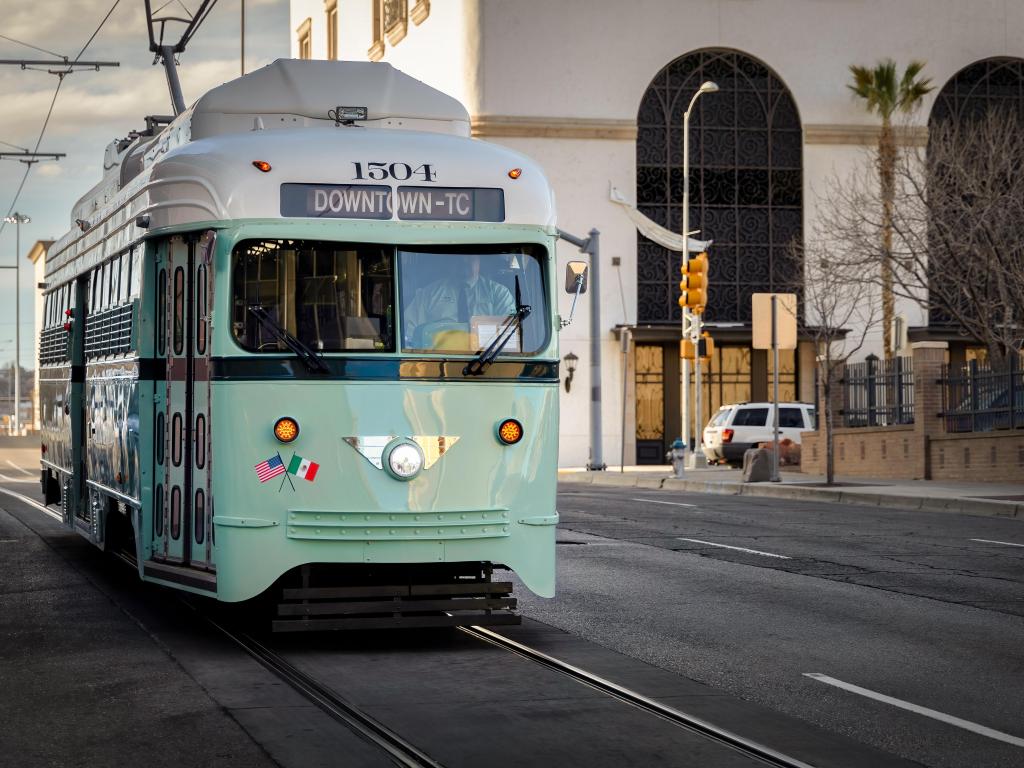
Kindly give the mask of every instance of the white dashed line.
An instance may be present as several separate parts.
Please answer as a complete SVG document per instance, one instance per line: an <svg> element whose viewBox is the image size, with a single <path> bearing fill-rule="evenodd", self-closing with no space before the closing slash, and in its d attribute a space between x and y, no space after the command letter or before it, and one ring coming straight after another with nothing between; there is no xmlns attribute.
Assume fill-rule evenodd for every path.
<svg viewBox="0 0 1024 768"><path fill-rule="evenodd" d="M734 546L689 538L677 537L679 540L738 551L764 556L782 559L791 559L790 557L783 555Z"/></svg>
<svg viewBox="0 0 1024 768"><path fill-rule="evenodd" d="M683 507L694 508L698 506L694 504L681 503L651 499L641 498L633 498L632 501L636 501L650 503L668 505Z"/></svg>
<svg viewBox="0 0 1024 768"><path fill-rule="evenodd" d="M1014 547L1020 547L1024 548L1024 544L1007 542L991 540L979 539L972 538L968 540L977 542L986 543L996 544Z"/></svg>
<svg viewBox="0 0 1024 768"><path fill-rule="evenodd" d="M808 677L833 686L900 708L1000 741L1024 748L1024 739L995 730L982 725L915 704L898 699L818 673L803 673Z"/></svg>

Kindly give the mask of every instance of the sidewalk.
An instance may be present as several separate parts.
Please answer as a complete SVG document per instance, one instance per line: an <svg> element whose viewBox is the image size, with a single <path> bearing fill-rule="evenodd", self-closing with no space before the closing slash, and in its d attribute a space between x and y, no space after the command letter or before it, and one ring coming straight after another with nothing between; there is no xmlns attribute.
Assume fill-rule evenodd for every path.
<svg viewBox="0 0 1024 768"><path fill-rule="evenodd" d="M824 477L783 469L780 483L743 483L741 470L723 467L687 470L683 479L674 478L669 466L626 466L622 472L617 466L602 472L591 472L581 468L558 469L558 482L671 490L702 493L751 496L865 505L904 509L1016 518L1024 520L1024 482L991 483L891 480L836 477L836 486L826 487Z"/></svg>

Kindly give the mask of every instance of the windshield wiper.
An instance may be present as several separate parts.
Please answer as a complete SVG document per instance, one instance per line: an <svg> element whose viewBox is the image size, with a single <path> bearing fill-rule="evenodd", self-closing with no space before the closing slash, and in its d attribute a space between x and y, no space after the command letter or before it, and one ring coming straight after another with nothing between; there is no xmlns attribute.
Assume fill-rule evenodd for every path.
<svg viewBox="0 0 1024 768"><path fill-rule="evenodd" d="M525 318L529 316L532 310L531 306L522 304L519 280L518 275L515 279L515 298L516 308L514 312L508 316L502 329L487 348L479 353L473 360L464 367L463 376L473 376L480 375L491 364L513 337L514 333L520 329Z"/></svg>
<svg viewBox="0 0 1024 768"><path fill-rule="evenodd" d="M288 331L272 318L265 308L259 305L250 305L247 310L260 321L272 334L289 348L306 366L309 371L316 373L330 374L330 370L322 356Z"/></svg>

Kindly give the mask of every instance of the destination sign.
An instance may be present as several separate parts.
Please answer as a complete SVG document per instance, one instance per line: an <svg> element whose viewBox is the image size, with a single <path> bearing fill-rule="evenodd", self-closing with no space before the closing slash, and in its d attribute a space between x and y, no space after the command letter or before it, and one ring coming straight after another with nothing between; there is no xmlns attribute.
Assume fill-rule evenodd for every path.
<svg viewBox="0 0 1024 768"><path fill-rule="evenodd" d="M499 222L505 219L503 190L487 188L465 188L410 186L400 186L397 191L398 197L398 218L404 220L446 220Z"/></svg>
<svg viewBox="0 0 1024 768"><path fill-rule="evenodd" d="M352 184L330 185L287 183L281 185L280 200L281 215L289 217L344 218L385 220L393 218L397 206L397 217L402 220L481 221L495 222L504 221L504 195L501 189L479 188L401 186L396 191L385 185L368 185Z"/></svg>

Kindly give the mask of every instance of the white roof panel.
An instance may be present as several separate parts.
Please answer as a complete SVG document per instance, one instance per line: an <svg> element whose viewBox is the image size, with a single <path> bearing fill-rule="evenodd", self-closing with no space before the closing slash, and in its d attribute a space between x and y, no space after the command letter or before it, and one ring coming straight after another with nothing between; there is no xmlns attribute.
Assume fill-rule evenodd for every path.
<svg viewBox="0 0 1024 768"><path fill-rule="evenodd" d="M339 106L366 107L369 126L378 121L392 123L399 119L409 121L420 131L426 127L423 123L437 123L437 131L469 135L469 114L458 100L399 71L387 63L280 59L260 69L210 90L196 102L191 111L191 137L195 139L253 128L254 117L260 116L267 129L279 127L295 127L295 117L307 126L311 120L333 123L330 112Z"/></svg>

